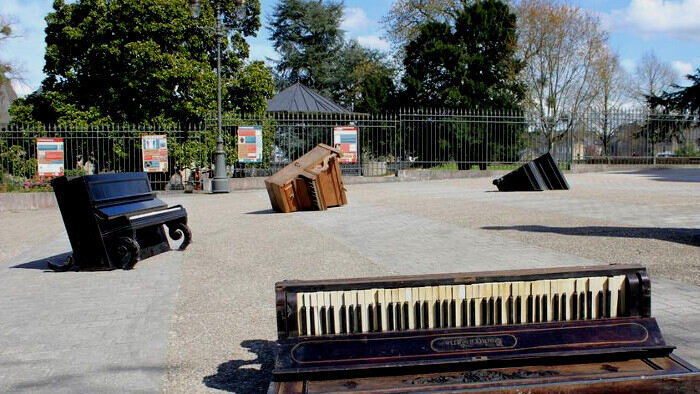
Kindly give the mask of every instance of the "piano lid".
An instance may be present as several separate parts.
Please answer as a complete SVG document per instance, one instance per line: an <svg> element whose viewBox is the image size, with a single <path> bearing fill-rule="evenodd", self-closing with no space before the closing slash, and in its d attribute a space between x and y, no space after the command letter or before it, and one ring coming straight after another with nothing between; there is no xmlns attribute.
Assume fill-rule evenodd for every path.
<svg viewBox="0 0 700 394"><path fill-rule="evenodd" d="M110 220L121 216L127 215L131 216L143 213L167 208L167 204L163 201L157 198L153 198L155 199L149 200L132 202L128 203L97 208L98 213L105 218Z"/></svg>

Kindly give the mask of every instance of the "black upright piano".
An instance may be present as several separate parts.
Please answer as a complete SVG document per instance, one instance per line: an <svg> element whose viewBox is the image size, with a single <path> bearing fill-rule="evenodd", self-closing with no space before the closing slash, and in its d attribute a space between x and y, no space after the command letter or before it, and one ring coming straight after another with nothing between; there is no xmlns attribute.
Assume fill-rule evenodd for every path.
<svg viewBox="0 0 700 394"><path fill-rule="evenodd" d="M112 173L74 177L59 176L51 181L73 252L64 265L49 264L53 270L68 270L72 265L92 269L130 269L139 260L171 249L163 227L167 226L170 237L175 240L183 239L178 249L184 250L191 241L191 232L187 225L187 211L180 205L170 207L153 193L146 173Z"/></svg>

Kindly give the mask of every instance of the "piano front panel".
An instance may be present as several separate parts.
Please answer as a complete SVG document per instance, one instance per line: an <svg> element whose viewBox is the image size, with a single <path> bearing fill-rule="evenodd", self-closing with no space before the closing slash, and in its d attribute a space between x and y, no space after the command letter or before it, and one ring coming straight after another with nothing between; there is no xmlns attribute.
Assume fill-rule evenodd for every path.
<svg viewBox="0 0 700 394"><path fill-rule="evenodd" d="M399 288L378 288L338 291L299 292L294 295L296 303L296 319L299 336L311 336L437 329L459 327L491 326L614 318L627 315L625 308L625 275L613 276L597 276L563 279L430 286Z"/></svg>

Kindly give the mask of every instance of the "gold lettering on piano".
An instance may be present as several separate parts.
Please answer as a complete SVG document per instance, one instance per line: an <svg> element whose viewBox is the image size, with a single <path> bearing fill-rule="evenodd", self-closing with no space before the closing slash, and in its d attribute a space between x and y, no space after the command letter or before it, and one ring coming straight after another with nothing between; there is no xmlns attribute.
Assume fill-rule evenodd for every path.
<svg viewBox="0 0 700 394"><path fill-rule="evenodd" d="M512 335L483 335L479 336L464 336L440 337L433 340L430 345L432 349L437 352L450 352L477 349L504 348L511 348L516 345L517 339Z"/></svg>

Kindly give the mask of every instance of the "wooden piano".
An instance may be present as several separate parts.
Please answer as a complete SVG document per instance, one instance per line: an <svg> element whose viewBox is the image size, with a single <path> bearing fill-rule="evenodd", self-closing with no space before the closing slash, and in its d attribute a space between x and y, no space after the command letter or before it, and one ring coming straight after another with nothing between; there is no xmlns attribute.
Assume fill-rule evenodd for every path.
<svg viewBox="0 0 700 394"><path fill-rule="evenodd" d="M327 145L320 144L264 181L274 210L278 212L292 212L300 210L325 210L329 207L345 205L347 201L342 179L341 171L338 159L343 156L341 151Z"/></svg>
<svg viewBox="0 0 700 394"><path fill-rule="evenodd" d="M650 282L644 267L635 264L545 269L320 281L284 281L276 284L276 304L278 336L277 355L270 393L487 391L518 392L692 392L700 390L700 371L671 353L674 348L665 343L655 319L650 316Z"/></svg>

